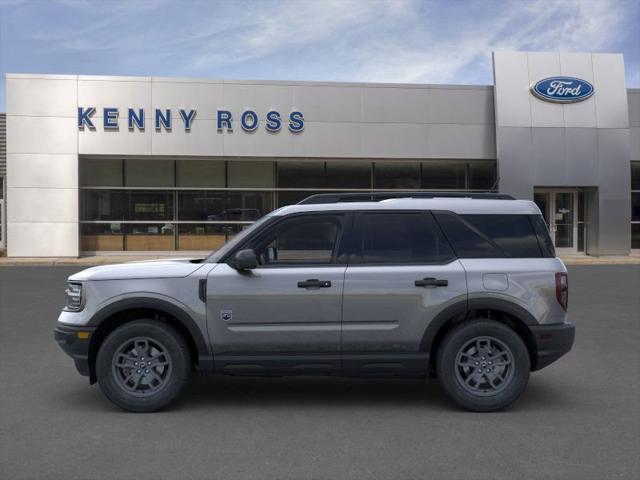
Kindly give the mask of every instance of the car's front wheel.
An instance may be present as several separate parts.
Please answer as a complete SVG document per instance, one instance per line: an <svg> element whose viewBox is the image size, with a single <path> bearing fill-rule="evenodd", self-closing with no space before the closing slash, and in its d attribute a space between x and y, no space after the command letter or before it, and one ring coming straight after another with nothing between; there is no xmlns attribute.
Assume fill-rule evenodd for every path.
<svg viewBox="0 0 640 480"><path fill-rule="evenodd" d="M530 367L530 359L526 345L517 333L506 325L493 320L478 319L464 322L453 328L445 337L438 351L436 366L439 379L446 393L459 405L471 411L496 411L511 405L525 389L528 382Z"/></svg>
<svg viewBox="0 0 640 480"><path fill-rule="evenodd" d="M96 361L96 372L98 383L105 394L113 403L126 410L134 412L148 412L160 410L170 404L186 387L191 372L191 361L188 346L180 333L168 324L150 320L136 320L117 328L106 337L99 349Z"/></svg>

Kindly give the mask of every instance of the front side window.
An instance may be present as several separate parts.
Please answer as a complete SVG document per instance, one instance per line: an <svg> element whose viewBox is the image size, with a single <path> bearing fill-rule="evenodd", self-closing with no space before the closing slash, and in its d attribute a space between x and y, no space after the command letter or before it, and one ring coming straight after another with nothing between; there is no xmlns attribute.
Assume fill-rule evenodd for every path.
<svg viewBox="0 0 640 480"><path fill-rule="evenodd" d="M327 215L313 215L296 217L284 221L273 227L266 235L254 242L253 247L262 265L329 264L335 261L339 236L341 229L341 216Z"/></svg>
<svg viewBox="0 0 640 480"><path fill-rule="evenodd" d="M451 248L442 235L430 214L422 212L408 213L394 212L384 213L365 213L361 215L359 223L359 246L354 257L354 263L369 264L432 264L445 263L453 259L454 255Z"/></svg>

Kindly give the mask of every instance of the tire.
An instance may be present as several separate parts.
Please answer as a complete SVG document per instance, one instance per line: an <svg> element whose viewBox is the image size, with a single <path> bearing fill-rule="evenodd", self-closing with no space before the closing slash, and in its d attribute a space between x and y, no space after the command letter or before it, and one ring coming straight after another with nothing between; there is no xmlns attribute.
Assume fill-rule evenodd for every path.
<svg viewBox="0 0 640 480"><path fill-rule="evenodd" d="M179 332L169 325L158 321L143 319L127 323L111 332L105 339L99 349L96 361L96 374L99 385L106 396L116 405L125 410L132 412L153 412L164 408L174 401L187 385L191 371L191 361L190 354L186 341Z"/></svg>
<svg viewBox="0 0 640 480"><path fill-rule="evenodd" d="M506 325L492 320L479 319L464 322L453 328L444 338L437 353L436 368L440 382L447 395L458 405L468 410L478 412L496 411L508 407L520 396L527 386L530 370L530 358L526 345L517 333Z"/></svg>

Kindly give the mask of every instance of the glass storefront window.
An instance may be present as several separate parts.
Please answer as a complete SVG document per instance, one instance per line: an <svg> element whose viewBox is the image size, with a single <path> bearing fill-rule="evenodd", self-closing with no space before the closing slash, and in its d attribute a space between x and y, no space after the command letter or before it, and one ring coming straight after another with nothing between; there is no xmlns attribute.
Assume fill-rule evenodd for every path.
<svg viewBox="0 0 640 480"><path fill-rule="evenodd" d="M466 187L466 163L460 163L452 161L443 161L441 162L423 162L422 167L421 188L428 189L441 189L464 190Z"/></svg>
<svg viewBox="0 0 640 480"><path fill-rule="evenodd" d="M640 190L640 161L631 161L631 190Z"/></svg>
<svg viewBox="0 0 640 480"><path fill-rule="evenodd" d="M231 237L236 234L239 229L240 225L206 224L178 224L177 250L191 250L196 251L211 250L215 250L221 247Z"/></svg>
<svg viewBox="0 0 640 480"><path fill-rule="evenodd" d="M224 188L226 184L225 175L225 162L214 160L176 160L176 187L199 188Z"/></svg>
<svg viewBox="0 0 640 480"><path fill-rule="evenodd" d="M228 188L274 188L274 162L250 161L230 161L228 164Z"/></svg>
<svg viewBox="0 0 640 480"><path fill-rule="evenodd" d="M211 250L277 206L294 204L315 193L330 193L339 190L447 189L460 190L468 189L489 190L495 181L495 162L456 160L391 161L351 160L286 160L276 161L255 159L236 160L180 158L176 160L165 157L140 159L130 158L85 158L80 159L80 187L81 242L83 251L152 250L199 250Z"/></svg>
<svg viewBox="0 0 640 480"><path fill-rule="evenodd" d="M632 224L632 235L631 248L634 249L640 249L640 223L635 223L637 224Z"/></svg>
<svg viewBox="0 0 640 480"><path fill-rule="evenodd" d="M220 220L225 207L225 193L221 191L178 191L178 220L189 221L207 221Z"/></svg>
<svg viewBox="0 0 640 480"><path fill-rule="evenodd" d="M375 162L374 188L381 189L416 189L420 188L420 167L418 162Z"/></svg>
<svg viewBox="0 0 640 480"><path fill-rule="evenodd" d="M146 224L123 224L125 250L134 251L163 251L174 250L174 225L170 223L166 223Z"/></svg>
<svg viewBox="0 0 640 480"><path fill-rule="evenodd" d="M125 182L125 186L132 187L172 187L175 185L174 172L175 165L174 161L153 159L127 159L125 162L125 172L124 176Z"/></svg>
<svg viewBox="0 0 640 480"><path fill-rule="evenodd" d="M277 184L278 188L324 188L325 183L324 178L324 162L314 162L285 161L277 163Z"/></svg>
<svg viewBox="0 0 640 480"><path fill-rule="evenodd" d="M319 193L327 193L329 192L309 191L281 191L277 193L277 206L278 208L289 205L293 205L310 196Z"/></svg>
<svg viewBox="0 0 640 480"><path fill-rule="evenodd" d="M116 222L112 223L88 224L81 224L81 251L120 251L124 250L124 235L122 229L122 224Z"/></svg>
<svg viewBox="0 0 640 480"><path fill-rule="evenodd" d="M127 203L126 192L121 190L81 190L80 215L81 220L97 221L112 220L126 220Z"/></svg>
<svg viewBox="0 0 640 480"><path fill-rule="evenodd" d="M256 191L252 192L238 191L229 191L227 194L227 204L223 220L238 221L254 221L271 211L272 199L272 193L268 192Z"/></svg>
<svg viewBox="0 0 640 480"><path fill-rule="evenodd" d="M631 194L632 212L632 221L635 222L640 222L640 191L636 192L632 192Z"/></svg>
<svg viewBox="0 0 640 480"><path fill-rule="evenodd" d="M80 185L84 186L107 187L119 187L123 185L123 160L108 158L104 159L84 158L80 160Z"/></svg>
<svg viewBox="0 0 640 480"><path fill-rule="evenodd" d="M126 193L128 200L128 214L125 220L166 221L170 221L174 219L174 209L173 205L174 191L142 191L134 190Z"/></svg>
<svg viewBox="0 0 640 480"><path fill-rule="evenodd" d="M496 162L483 162L479 161L475 162L473 161L469 163L467 187L468 189L477 190L497 190L496 173Z"/></svg>
<svg viewBox="0 0 640 480"><path fill-rule="evenodd" d="M372 166L370 162L355 160L350 162L334 161L330 161L326 162L326 188L345 189L371 189L371 172Z"/></svg>

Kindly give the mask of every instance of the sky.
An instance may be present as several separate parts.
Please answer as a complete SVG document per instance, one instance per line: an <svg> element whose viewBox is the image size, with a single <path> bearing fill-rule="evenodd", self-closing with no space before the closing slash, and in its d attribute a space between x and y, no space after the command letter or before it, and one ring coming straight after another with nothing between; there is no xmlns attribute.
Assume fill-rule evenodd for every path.
<svg viewBox="0 0 640 480"><path fill-rule="evenodd" d="M42 73L189 77L202 78L422 83L492 84L491 52L497 50L615 52L624 53L628 87L640 87L640 0L341 0L237 1L165 0L0 0L0 112L5 108L4 73Z"/></svg>

